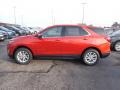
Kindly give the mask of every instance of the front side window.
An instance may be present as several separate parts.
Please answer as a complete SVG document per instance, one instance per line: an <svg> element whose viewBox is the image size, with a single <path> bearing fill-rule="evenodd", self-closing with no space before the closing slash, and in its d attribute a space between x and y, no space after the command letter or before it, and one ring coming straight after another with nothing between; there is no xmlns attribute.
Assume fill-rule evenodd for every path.
<svg viewBox="0 0 120 90"><path fill-rule="evenodd" d="M63 35L68 36L81 36L89 34L86 32L86 31L79 27L73 26L68 26L70 27L65 27L65 34Z"/></svg>
<svg viewBox="0 0 120 90"><path fill-rule="evenodd" d="M60 37L61 36L62 28L63 27L53 27L48 29L44 32L43 33L43 37Z"/></svg>

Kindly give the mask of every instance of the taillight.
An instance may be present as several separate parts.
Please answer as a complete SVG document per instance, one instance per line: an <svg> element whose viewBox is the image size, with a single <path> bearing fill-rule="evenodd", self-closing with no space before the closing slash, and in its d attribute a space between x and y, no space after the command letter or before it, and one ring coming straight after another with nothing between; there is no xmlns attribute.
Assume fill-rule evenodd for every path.
<svg viewBox="0 0 120 90"><path fill-rule="evenodd" d="M106 36L105 39L109 42L111 42L111 38L108 36Z"/></svg>

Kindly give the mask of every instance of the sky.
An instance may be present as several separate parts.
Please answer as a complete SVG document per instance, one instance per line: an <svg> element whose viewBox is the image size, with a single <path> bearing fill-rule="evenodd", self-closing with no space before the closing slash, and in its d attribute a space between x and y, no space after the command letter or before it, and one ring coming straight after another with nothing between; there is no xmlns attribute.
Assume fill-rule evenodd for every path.
<svg viewBox="0 0 120 90"><path fill-rule="evenodd" d="M50 25L57 24L75 24L82 23L83 11L83 5L80 3L86 3L84 7L85 7L84 12L84 23L88 24L86 25L104 26L110 26L114 23L112 22L120 22L120 0L0 0L1 4L0 5L0 22L13 23L15 23L15 18L16 15L16 23L21 25L28 26L35 26L46 27ZM14 9L15 11L15 15L14 17ZM15 6L15 9L14 8Z"/></svg>

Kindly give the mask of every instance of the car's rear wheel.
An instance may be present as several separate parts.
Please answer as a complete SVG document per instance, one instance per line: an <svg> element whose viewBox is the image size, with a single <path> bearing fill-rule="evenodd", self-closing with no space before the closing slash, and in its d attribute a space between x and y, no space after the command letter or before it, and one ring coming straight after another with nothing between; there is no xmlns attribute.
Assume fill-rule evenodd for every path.
<svg viewBox="0 0 120 90"><path fill-rule="evenodd" d="M31 59L32 59L32 55L31 51L26 48L20 48L16 50L15 54L14 58L15 56L15 59L18 64L29 64Z"/></svg>
<svg viewBox="0 0 120 90"><path fill-rule="evenodd" d="M99 62L100 56L100 55L98 51L94 49L90 49L86 50L82 56L83 63L90 66L97 64L98 60Z"/></svg>
<svg viewBox="0 0 120 90"><path fill-rule="evenodd" d="M114 46L114 50L120 52L120 41L119 41L115 43Z"/></svg>

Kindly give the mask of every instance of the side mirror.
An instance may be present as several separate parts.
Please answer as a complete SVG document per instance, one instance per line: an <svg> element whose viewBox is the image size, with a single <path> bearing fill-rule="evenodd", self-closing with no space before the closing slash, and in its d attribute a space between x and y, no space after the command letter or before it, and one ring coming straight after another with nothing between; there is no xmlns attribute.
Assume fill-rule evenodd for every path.
<svg viewBox="0 0 120 90"><path fill-rule="evenodd" d="M40 34L38 34L38 38L40 38L41 40L42 36L41 34Z"/></svg>
<svg viewBox="0 0 120 90"><path fill-rule="evenodd" d="M36 34L35 37L42 38L42 35L40 34Z"/></svg>

